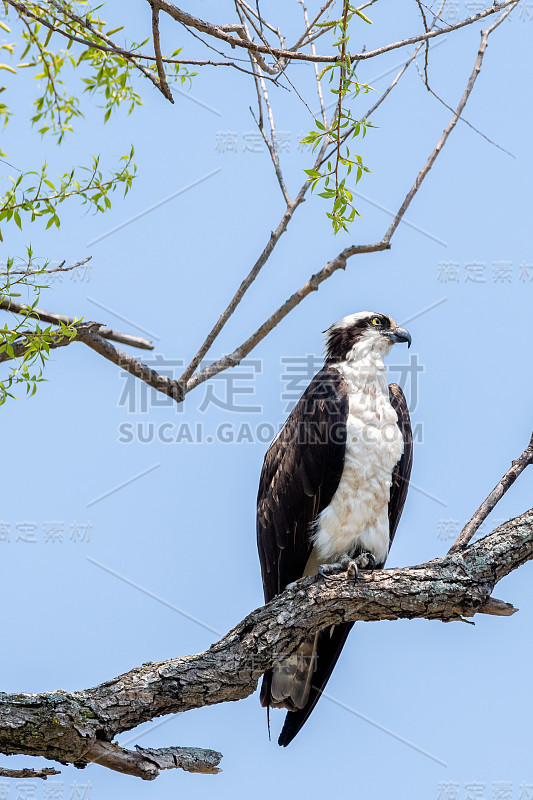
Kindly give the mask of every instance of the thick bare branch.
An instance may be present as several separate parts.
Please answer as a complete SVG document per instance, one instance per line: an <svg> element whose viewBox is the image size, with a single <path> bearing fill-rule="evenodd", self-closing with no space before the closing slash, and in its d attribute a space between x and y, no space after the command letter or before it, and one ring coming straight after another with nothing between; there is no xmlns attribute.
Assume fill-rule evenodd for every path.
<svg viewBox="0 0 533 800"><path fill-rule="evenodd" d="M113 331L95 322L76 322L66 317L45 312L35 308L30 316L35 316L42 320L53 322L61 322L72 325L76 331L76 336L70 337L61 331L55 331L47 335L47 344L50 350L65 346L73 342L81 342L94 350L100 355L144 382L153 388L179 402L183 401L184 394L181 382L174 380L162 375L110 343L109 339L146 349L153 349L153 345L147 340ZM21 341L12 346L13 356L6 352L0 353L0 363L16 358L22 357L28 348L28 337L38 335L31 332L21 332ZM20 306L18 313L25 313L24 306ZM10 307L7 301L7 310L17 310Z"/></svg>
<svg viewBox="0 0 533 800"><path fill-rule="evenodd" d="M155 3L152 7L152 31L155 56L159 79L160 88L165 97L173 104L175 103L168 85L165 73L162 57L160 45L159 20L159 10Z"/></svg>
<svg viewBox="0 0 533 800"><path fill-rule="evenodd" d="M112 743L98 740L93 743L85 755L90 761L118 772L149 780L155 779L161 770L180 768L189 772L208 774L216 774L221 771L217 766L222 758L222 754L216 751L198 748L184 747L172 747L156 749L143 748L137 745L135 751L131 751Z"/></svg>
<svg viewBox="0 0 533 800"><path fill-rule="evenodd" d="M95 330L91 329L84 332L76 338L105 358L144 382L153 388L180 403L183 399L184 394L181 381L173 380L157 372L128 354L112 345Z"/></svg>
<svg viewBox="0 0 533 800"><path fill-rule="evenodd" d="M135 755L111 743L115 735L156 717L247 697L255 690L259 678L271 665L293 653L303 638L340 621L368 621L422 618L449 622L471 617L478 613L507 616L515 612L514 607L490 597L496 582L533 557L533 509L503 525L460 552L416 566L362 574L356 583L344 571L326 581L319 576L306 577L289 586L283 593L251 614L204 653L143 665L91 689L77 692L0 693L0 752L7 755L16 753L43 757L80 767L92 762L150 779L158 769L185 765L171 763L175 756L179 762L178 750L156 751L138 749ZM216 768L218 754L204 755L198 758Z"/></svg>

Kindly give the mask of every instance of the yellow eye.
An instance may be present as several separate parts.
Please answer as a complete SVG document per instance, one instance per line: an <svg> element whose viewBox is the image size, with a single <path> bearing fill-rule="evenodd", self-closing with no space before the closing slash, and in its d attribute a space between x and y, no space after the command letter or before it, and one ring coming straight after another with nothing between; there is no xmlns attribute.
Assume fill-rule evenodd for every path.
<svg viewBox="0 0 533 800"><path fill-rule="evenodd" d="M376 326L381 326L382 324L382 323L381 319L377 317L373 317L371 320L371 323Z"/></svg>

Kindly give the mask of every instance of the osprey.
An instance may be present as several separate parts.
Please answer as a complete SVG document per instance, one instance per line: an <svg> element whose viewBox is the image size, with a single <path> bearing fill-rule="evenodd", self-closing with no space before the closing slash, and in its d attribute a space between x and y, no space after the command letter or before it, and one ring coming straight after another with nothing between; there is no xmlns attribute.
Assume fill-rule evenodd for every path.
<svg viewBox="0 0 533 800"><path fill-rule="evenodd" d="M265 603L281 592L287 585L306 575L324 575L345 568L357 577L358 567L383 568L405 503L412 462L412 436L407 404L400 386L387 383L384 359L395 342L411 343L411 335L385 314L360 312L341 319L327 330L325 366L316 374L265 455L260 481L257 505L257 534ZM284 747L291 742L312 712L333 670L353 623L340 623L302 642L294 654L273 666L263 677L260 699L263 706L289 710L278 743Z"/></svg>

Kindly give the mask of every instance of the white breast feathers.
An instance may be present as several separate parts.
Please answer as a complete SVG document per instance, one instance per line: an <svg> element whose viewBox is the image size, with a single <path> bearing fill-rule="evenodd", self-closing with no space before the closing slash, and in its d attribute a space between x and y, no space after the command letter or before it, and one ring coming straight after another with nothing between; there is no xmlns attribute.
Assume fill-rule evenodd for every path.
<svg viewBox="0 0 533 800"><path fill-rule="evenodd" d="M382 353L368 352L335 365L346 381L349 393L349 412L347 420L347 435L344 468L339 485L328 507L323 510L315 523L313 537L314 555L319 564L336 562L342 555L371 552L379 563L383 563L388 555L389 541L388 507L392 472L403 452L403 439L397 424L397 415L390 403L387 380Z"/></svg>

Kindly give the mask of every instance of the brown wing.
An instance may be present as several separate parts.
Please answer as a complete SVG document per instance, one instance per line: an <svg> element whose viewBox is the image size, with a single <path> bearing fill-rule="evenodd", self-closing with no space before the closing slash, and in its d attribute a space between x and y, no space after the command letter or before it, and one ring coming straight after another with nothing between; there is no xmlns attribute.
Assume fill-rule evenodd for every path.
<svg viewBox="0 0 533 800"><path fill-rule="evenodd" d="M346 421L348 413L348 391L343 376L334 368L323 368L313 379L267 452L262 470L257 502L257 539L266 603L289 584L302 576L312 548L309 536L309 526L330 502L338 486L343 469L346 440Z"/></svg>
<svg viewBox="0 0 533 800"><path fill-rule="evenodd" d="M413 458L413 443L410 417L406 400L402 390L397 384L389 384L389 398L392 405L397 414L399 427L404 441L404 453L394 469L392 475L392 483L388 508L389 524L390 548L403 510L408 490Z"/></svg>
<svg viewBox="0 0 533 800"><path fill-rule="evenodd" d="M266 454L261 475L257 504L257 537L265 600L266 603L289 584L302 576L312 548L310 537L310 525L330 502L337 488L343 471L346 440L346 421L348 413L348 391L344 379L335 368L323 368L311 382ZM268 707L270 703L271 669L263 677L260 698L262 705Z"/></svg>

